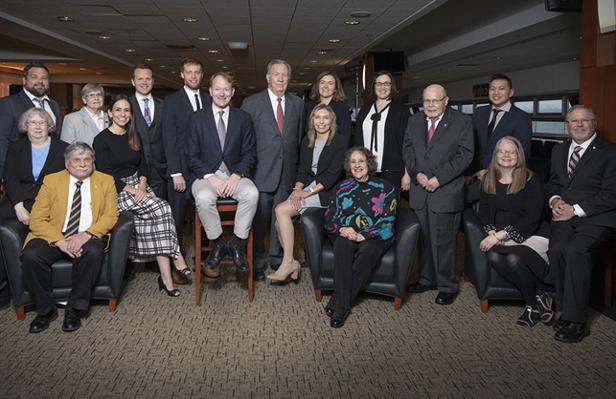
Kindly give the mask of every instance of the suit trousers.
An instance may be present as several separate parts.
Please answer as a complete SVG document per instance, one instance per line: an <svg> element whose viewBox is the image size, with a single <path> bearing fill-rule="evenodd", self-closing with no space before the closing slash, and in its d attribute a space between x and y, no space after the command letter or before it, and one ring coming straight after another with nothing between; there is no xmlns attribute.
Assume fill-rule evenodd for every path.
<svg viewBox="0 0 616 399"><path fill-rule="evenodd" d="M253 247L255 260L254 265L254 269L264 269L265 263L268 259L271 265L280 265L282 261L282 249L279 242L277 231L275 225L276 220L275 211L276 206L287 199L289 195L288 191L279 188L276 192L259 192L259 197L257 209L254 220L254 232ZM270 238L269 243L269 257L266 253L265 246L265 236L269 233Z"/></svg>
<svg viewBox="0 0 616 399"><path fill-rule="evenodd" d="M555 276L556 296L556 310L562 312L562 319L574 322L587 322L587 307L590 293L592 268L594 264L593 256L599 248L601 243L609 238L612 230L607 227L587 224L584 219L575 216L568 221L558 222L552 222L548 255L550 266Z"/></svg>
<svg viewBox="0 0 616 399"><path fill-rule="evenodd" d="M173 179L170 177L167 181L167 200L171 208L177 235L181 248L182 246L182 240L184 228L184 224L186 217L186 213L188 205L190 199L188 194L189 188L188 188L183 192L174 191Z"/></svg>
<svg viewBox="0 0 616 399"><path fill-rule="evenodd" d="M418 254L420 269L418 282L423 285L437 287L439 292L448 293L458 293L458 283L455 271L456 236L460 226L461 218L461 212L444 213L432 211L430 201L426 201L425 206L421 209L416 209L415 212L419 220L421 227L418 246Z"/></svg>
<svg viewBox="0 0 616 399"><path fill-rule="evenodd" d="M99 277L104 257L104 246L102 240L91 238L82 248L83 252L81 256L73 259L57 247L51 246L43 239L32 239L25 247L22 254L22 267L25 284L33 297L38 314L43 315L48 313L56 307L53 299L51 281L52 283L51 266L54 262L63 259L72 260L73 264L72 271L72 287L67 306L71 307L76 310L87 310L90 303L91 292Z"/></svg>
<svg viewBox="0 0 616 399"><path fill-rule="evenodd" d="M148 171L147 182L150 187L156 196L156 197L167 200L168 181L163 174L159 173L157 169L152 165L148 165Z"/></svg>
<svg viewBox="0 0 616 399"><path fill-rule="evenodd" d="M389 240L371 239L360 242L352 241L344 237L338 236L334 242L334 257L335 261L334 274L334 291L332 299L335 311L342 312L350 309L353 302L367 282L375 269L379 264L382 257L392 243Z"/></svg>
<svg viewBox="0 0 616 399"><path fill-rule="evenodd" d="M217 239L222 233L222 228L220 216L216 208L216 202L219 197L216 191L207 179L196 179L192 186L192 192L199 215L202 222L208 239L213 240ZM249 234L253 219L255 215L258 203L259 193L253 182L247 178L241 178L234 193L231 197L238 201L238 206L234 220L234 234L241 239L247 239ZM222 180L227 181L229 176L223 172L217 171L215 175Z"/></svg>

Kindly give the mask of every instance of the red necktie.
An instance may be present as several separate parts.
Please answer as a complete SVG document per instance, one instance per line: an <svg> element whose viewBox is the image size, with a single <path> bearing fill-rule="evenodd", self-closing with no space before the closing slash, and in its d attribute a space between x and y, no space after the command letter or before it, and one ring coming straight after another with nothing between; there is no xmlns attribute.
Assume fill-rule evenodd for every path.
<svg viewBox="0 0 616 399"><path fill-rule="evenodd" d="M428 142L430 142L435 132L436 128L436 119L431 119L431 123L429 128L428 131Z"/></svg>
<svg viewBox="0 0 616 399"><path fill-rule="evenodd" d="M284 133L283 132L284 122L284 116L282 107L281 103L283 99L279 98L276 100L278 101L277 110L277 123L280 134Z"/></svg>

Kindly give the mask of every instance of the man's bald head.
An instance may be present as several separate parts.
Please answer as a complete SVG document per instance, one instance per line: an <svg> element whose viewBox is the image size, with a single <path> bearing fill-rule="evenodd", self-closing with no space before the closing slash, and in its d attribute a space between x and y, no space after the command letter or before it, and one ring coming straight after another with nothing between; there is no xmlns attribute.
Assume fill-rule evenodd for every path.
<svg viewBox="0 0 616 399"><path fill-rule="evenodd" d="M446 109L448 103L448 99L445 88L438 84L431 84L424 89L422 97L423 98L424 112L428 117L433 118L437 118L441 116Z"/></svg>

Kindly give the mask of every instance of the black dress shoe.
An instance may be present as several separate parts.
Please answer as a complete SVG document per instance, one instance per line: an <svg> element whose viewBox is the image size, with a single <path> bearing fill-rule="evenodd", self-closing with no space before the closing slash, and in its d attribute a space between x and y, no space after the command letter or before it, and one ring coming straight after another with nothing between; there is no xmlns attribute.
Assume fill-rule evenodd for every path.
<svg viewBox="0 0 616 399"><path fill-rule="evenodd" d="M328 302L324 309L327 316L330 318L333 316L334 313L335 303L333 295Z"/></svg>
<svg viewBox="0 0 616 399"><path fill-rule="evenodd" d="M557 320L556 321L552 326L554 331L557 332L564 327L570 322L567 321L562 319L562 317Z"/></svg>
<svg viewBox="0 0 616 399"><path fill-rule="evenodd" d="M333 328L339 328L343 326L350 313L350 309L345 310L347 311L339 312L334 312L331 318L330 322L330 326Z"/></svg>
<svg viewBox="0 0 616 399"><path fill-rule="evenodd" d="M455 293L449 293L439 292L435 300L435 303L441 305L448 305L453 303L455 299L456 295Z"/></svg>
<svg viewBox="0 0 616 399"><path fill-rule="evenodd" d="M70 332L78 330L81 326L81 318L78 312L69 306L68 305L65 309L64 322L63 320L62 330L65 332Z"/></svg>
<svg viewBox="0 0 616 399"><path fill-rule="evenodd" d="M208 256L206 260L206 265L213 269L215 269L219 266L220 262L224 257L226 253L227 246L223 239L220 236L215 242L214 246Z"/></svg>
<svg viewBox="0 0 616 399"><path fill-rule="evenodd" d="M581 342L584 338L590 334L589 330L587 328L586 323L569 322L567 324L558 330L555 334L555 339L562 342L569 343L574 343Z"/></svg>
<svg viewBox="0 0 616 399"><path fill-rule="evenodd" d="M436 286L431 286L420 284L422 283L418 283L414 285L408 285L406 289L408 293L419 293L429 291L436 290Z"/></svg>
<svg viewBox="0 0 616 399"><path fill-rule="evenodd" d="M264 271L261 269L253 269L253 277L252 277L254 281L265 281L266 278L265 275Z"/></svg>
<svg viewBox="0 0 616 399"><path fill-rule="evenodd" d="M56 319L58 315L57 311L55 308L46 314L42 315L37 315L30 325L29 330L30 333L39 333L47 329L52 321Z"/></svg>
<svg viewBox="0 0 616 399"><path fill-rule="evenodd" d="M242 243L238 238L234 237L229 243L227 247L227 251L232 258L235 266L238 271L242 272L246 272L248 269L247 261L244 249Z"/></svg>

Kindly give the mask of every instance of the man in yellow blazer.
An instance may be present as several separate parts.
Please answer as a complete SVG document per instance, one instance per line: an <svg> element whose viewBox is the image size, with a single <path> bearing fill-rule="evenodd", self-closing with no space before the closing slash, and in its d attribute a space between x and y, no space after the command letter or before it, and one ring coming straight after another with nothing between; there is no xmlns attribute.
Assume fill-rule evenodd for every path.
<svg viewBox="0 0 616 399"><path fill-rule="evenodd" d="M66 308L62 330L66 332L78 330L81 324L81 318L88 310L92 289L99 276L104 256L103 238L109 233L118 219L117 196L113 177L93 170L94 152L90 146L84 143L79 142L69 145L64 153L66 170L46 176L32 209L30 224L30 233L27 237L22 256L22 267L26 285L33 296L38 314L30 325L30 333L37 333L45 330L57 316L57 312L51 291L51 265L56 261L65 258L73 261L72 288Z"/></svg>

